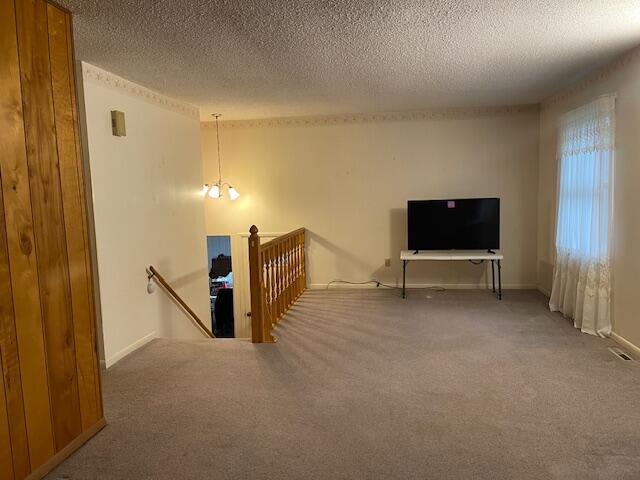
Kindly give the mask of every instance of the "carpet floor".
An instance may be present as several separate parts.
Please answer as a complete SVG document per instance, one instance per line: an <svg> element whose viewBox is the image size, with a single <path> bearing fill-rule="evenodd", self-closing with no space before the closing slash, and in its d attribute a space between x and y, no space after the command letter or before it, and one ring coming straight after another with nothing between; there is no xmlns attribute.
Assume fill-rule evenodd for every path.
<svg viewBox="0 0 640 480"><path fill-rule="evenodd" d="M501 303L487 291L411 291L404 301L394 289L307 291L275 330L279 340L275 345L257 345L235 339L191 342L156 340L113 366L104 376L103 385L107 427L47 477L51 480L124 479L518 479L630 479L640 479L640 362L624 362L606 349L614 342L581 334L564 318L547 310L545 297L534 291L508 291Z"/></svg>

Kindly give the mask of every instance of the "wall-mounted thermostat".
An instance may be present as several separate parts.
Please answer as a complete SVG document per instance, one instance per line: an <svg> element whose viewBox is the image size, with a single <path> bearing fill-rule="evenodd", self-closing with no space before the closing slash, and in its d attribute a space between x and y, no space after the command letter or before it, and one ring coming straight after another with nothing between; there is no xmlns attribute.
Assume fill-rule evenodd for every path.
<svg viewBox="0 0 640 480"><path fill-rule="evenodd" d="M111 111L112 129L112 134L115 136L126 136L125 117L124 112L113 110Z"/></svg>

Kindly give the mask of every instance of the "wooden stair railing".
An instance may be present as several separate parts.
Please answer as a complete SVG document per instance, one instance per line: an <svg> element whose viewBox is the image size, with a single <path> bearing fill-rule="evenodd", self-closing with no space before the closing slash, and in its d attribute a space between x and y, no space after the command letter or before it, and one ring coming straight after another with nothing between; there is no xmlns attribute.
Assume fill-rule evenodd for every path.
<svg viewBox="0 0 640 480"><path fill-rule="evenodd" d="M252 343L271 343L275 341L271 331L306 288L305 237L305 229L301 228L267 242L261 245L257 227L253 225L250 229L249 246L249 257L252 339Z"/></svg>
<svg viewBox="0 0 640 480"><path fill-rule="evenodd" d="M153 266L148 266L148 272L149 279L154 278L163 288L186 312L195 322L205 335L210 338L215 338L211 330L207 328L200 318L197 315L177 293Z"/></svg>

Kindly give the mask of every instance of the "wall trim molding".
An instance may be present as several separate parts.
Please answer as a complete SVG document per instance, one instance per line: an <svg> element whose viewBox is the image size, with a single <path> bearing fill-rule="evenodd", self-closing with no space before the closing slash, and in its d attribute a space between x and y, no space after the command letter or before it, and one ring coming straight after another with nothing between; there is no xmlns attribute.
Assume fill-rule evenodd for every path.
<svg viewBox="0 0 640 480"><path fill-rule="evenodd" d="M131 96L187 116L192 118L199 119L200 115L199 108L193 105L170 98L147 88L132 82L86 62L82 62L83 81L87 82L91 82L112 88L118 90L123 91Z"/></svg>
<svg viewBox="0 0 640 480"><path fill-rule="evenodd" d="M103 417L95 424L91 426L59 451L51 458L31 472L26 478L26 480L39 480L45 477L50 472L58 466L79 449L83 445L107 425L105 418Z"/></svg>
<svg viewBox="0 0 640 480"><path fill-rule="evenodd" d="M528 104L526 105L483 107L463 108L445 108L398 112L345 114L279 117L260 119L232 120L220 120L220 125L228 128L267 127L290 127L323 126L407 121L443 120L526 114L539 112L539 104ZM201 122L203 128L213 128L216 124L210 120Z"/></svg>
<svg viewBox="0 0 640 480"><path fill-rule="evenodd" d="M636 360L640 360L640 348L628 340L616 333L612 331L610 335L610 338L623 347L630 351L634 356Z"/></svg>
<svg viewBox="0 0 640 480"><path fill-rule="evenodd" d="M539 292L543 294L548 298L550 298L551 294L551 292L539 285L537 285L536 288Z"/></svg>
<svg viewBox="0 0 640 480"><path fill-rule="evenodd" d="M623 68L640 58L640 47L636 47L624 53L606 65L588 75L576 83L549 97L541 102L541 110L544 110L564 101L597 83L609 78Z"/></svg>
<svg viewBox="0 0 640 480"><path fill-rule="evenodd" d="M132 343L126 347L122 349L110 357L106 359L105 364L106 369L108 369L128 355L130 354L157 338L157 333L153 331Z"/></svg>

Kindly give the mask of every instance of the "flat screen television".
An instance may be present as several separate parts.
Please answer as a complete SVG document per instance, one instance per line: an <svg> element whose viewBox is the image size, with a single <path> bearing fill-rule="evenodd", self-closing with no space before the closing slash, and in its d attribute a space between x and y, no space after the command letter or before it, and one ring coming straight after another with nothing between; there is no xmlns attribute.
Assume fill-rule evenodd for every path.
<svg viewBox="0 0 640 480"><path fill-rule="evenodd" d="M474 198L472 199L415 200L408 201L408 250L492 250L500 248L500 198Z"/></svg>

